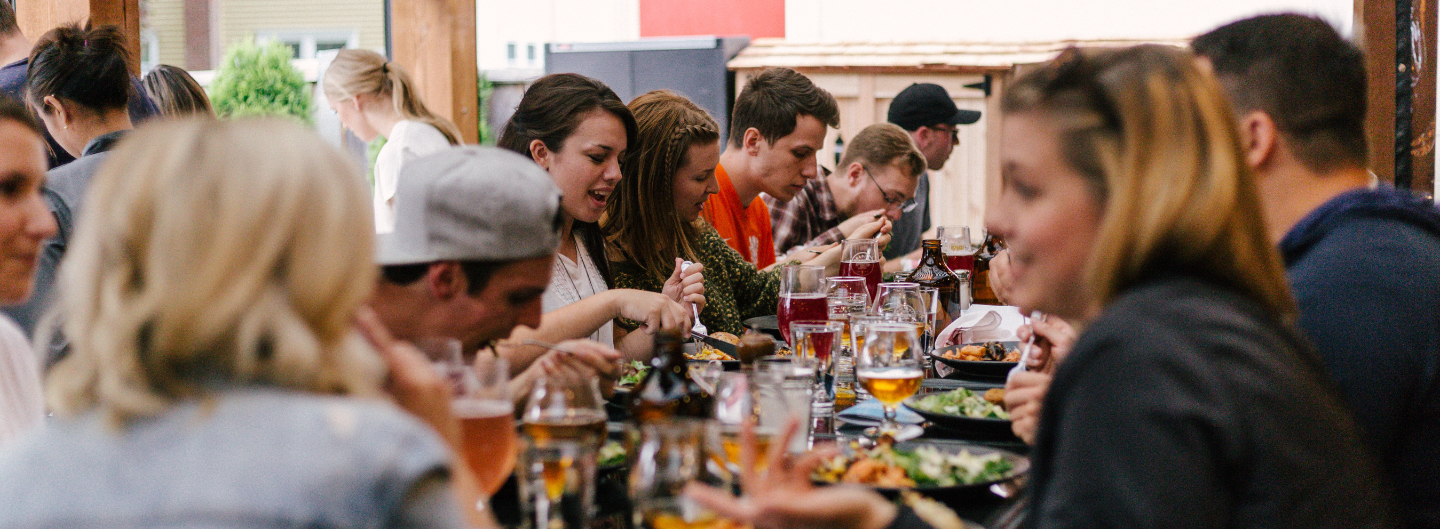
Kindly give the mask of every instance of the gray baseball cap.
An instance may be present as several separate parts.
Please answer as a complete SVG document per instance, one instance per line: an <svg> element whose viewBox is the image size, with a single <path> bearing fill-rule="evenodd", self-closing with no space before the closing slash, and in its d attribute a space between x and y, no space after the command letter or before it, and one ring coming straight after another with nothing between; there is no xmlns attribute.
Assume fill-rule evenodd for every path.
<svg viewBox="0 0 1440 529"><path fill-rule="evenodd" d="M453 148L407 162L399 175L395 197L396 219L393 233L380 234L376 261L380 265L418 264L446 260L466 260L500 262L537 258L553 254L559 245L560 193L548 174L531 160L513 152L491 147L466 146Z"/></svg>

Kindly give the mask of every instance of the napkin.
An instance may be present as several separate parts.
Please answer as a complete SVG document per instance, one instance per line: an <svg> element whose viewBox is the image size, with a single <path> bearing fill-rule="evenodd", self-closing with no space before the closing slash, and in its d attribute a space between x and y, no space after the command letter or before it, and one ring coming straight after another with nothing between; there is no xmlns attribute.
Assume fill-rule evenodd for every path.
<svg viewBox="0 0 1440 529"><path fill-rule="evenodd" d="M973 305L938 334L935 346L937 350L951 345L991 341L1011 341L1016 340L1015 330L1024 322L1016 306Z"/></svg>
<svg viewBox="0 0 1440 529"><path fill-rule="evenodd" d="M879 424L883 418L883 408L878 400L870 399L859 403L836 414L836 418L847 423L863 426L874 426ZM924 418L902 405L897 412L897 422L904 424L919 424L924 422Z"/></svg>

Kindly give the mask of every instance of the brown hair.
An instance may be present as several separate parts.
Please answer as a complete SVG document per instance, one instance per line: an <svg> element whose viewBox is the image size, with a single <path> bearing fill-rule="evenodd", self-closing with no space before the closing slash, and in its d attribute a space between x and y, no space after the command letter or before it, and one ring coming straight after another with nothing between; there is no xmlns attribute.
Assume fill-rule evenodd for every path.
<svg viewBox="0 0 1440 529"><path fill-rule="evenodd" d="M693 145L719 142L719 129L713 118L688 99L667 90L656 90L638 97L628 105L638 124L638 144L629 149L622 167L623 174L600 222L606 234L606 241L619 250L619 254L644 270L663 279L669 276L676 255L692 261L698 260L692 244L699 238L695 226L681 218L674 208L673 183L677 171L688 162L686 156Z"/></svg>
<svg viewBox="0 0 1440 529"><path fill-rule="evenodd" d="M594 110L601 110L611 113L623 123L627 136L627 146L636 146L637 125L632 113L612 90L598 80L572 73L546 75L534 82L526 91L514 113L505 126L496 145L531 158L530 143L538 139L551 151L557 152L563 149L564 142L577 128L585 115Z"/></svg>
<svg viewBox="0 0 1440 529"><path fill-rule="evenodd" d="M1364 54L1322 19L1297 14L1259 16L1228 24L1196 38L1191 49L1208 60L1236 110L1240 112L1261 111L1269 115L1299 160L1312 171L1326 172L1342 168L1366 168L1368 155L1364 130L1367 99Z"/></svg>
<svg viewBox="0 0 1440 529"><path fill-rule="evenodd" d="M927 162L923 154L919 151L909 133L897 125L889 123L878 123L866 127L847 143L838 167L843 168L858 160L868 163L882 165L898 164L912 178L916 178L926 170Z"/></svg>
<svg viewBox="0 0 1440 529"><path fill-rule="evenodd" d="M10 36L20 31L17 21L16 13L13 6L12 7L9 0L0 0L0 36Z"/></svg>
<svg viewBox="0 0 1440 529"><path fill-rule="evenodd" d="M1214 78L1201 72L1188 52L1169 46L1147 45L1118 49L1071 49L1020 78L1007 90L1002 105L1007 114L1036 113L1057 126L1065 161L1087 180L1093 197L1103 211L1094 247L1086 265L1086 285L1091 301L1102 307L1150 274L1162 271L1178 271L1230 286L1281 317L1292 318L1295 309L1276 250L1267 239L1252 175L1244 161L1233 116Z"/></svg>
<svg viewBox="0 0 1440 529"><path fill-rule="evenodd" d="M793 132L801 115L808 115L831 127L839 127L839 116L838 103L829 92L817 86L808 78L792 69L784 68L770 68L749 80L737 98L732 112L728 143L733 146L741 146L746 130L754 127L766 141L772 144Z"/></svg>
<svg viewBox="0 0 1440 529"><path fill-rule="evenodd" d="M214 112L205 90L183 69L174 66L161 64L155 67L143 77L142 84L147 94L156 104L162 116L169 118L174 118L198 114L213 117Z"/></svg>
<svg viewBox="0 0 1440 529"><path fill-rule="evenodd" d="M124 36L116 26L110 25L94 28L71 24L58 27L46 33L36 43L29 57L26 86L28 104L48 114L52 110L40 102L49 95L75 103L94 112L125 108L131 97L132 87L128 64L129 54L124 45Z"/></svg>
<svg viewBox="0 0 1440 529"><path fill-rule="evenodd" d="M45 135L42 124L36 119L33 113L20 102L12 99L0 93L0 121L11 121L17 123L39 135L42 139ZM1 4L5 0L0 0Z"/></svg>
<svg viewBox="0 0 1440 529"><path fill-rule="evenodd" d="M460 145L461 133L456 125L428 109L415 90L413 82L405 71L397 65L387 61L385 57L373 51L360 49L344 49L339 51L327 69L324 77L323 88L327 98L337 102L348 100L360 94L390 95L395 109L404 119L426 123L434 127L444 135L451 145Z"/></svg>

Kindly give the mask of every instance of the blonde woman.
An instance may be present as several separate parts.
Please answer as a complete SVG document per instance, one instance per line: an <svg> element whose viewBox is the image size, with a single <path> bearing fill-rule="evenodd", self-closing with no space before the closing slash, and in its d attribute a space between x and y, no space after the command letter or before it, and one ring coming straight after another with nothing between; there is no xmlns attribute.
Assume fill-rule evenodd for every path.
<svg viewBox="0 0 1440 529"><path fill-rule="evenodd" d="M1252 178L1246 166L1229 109L1214 80L1183 50L1160 45L1108 50L1070 50L1012 83L1002 103L1006 116L1001 135L1002 189L986 221L1009 244L1011 280L1008 299L1024 311L1039 310L1077 323L1081 335L1057 369L1043 405L1032 454L1030 526L1039 527L1384 527L1390 523L1371 460L1360 449L1350 418L1323 377L1317 359L1291 327L1295 312L1278 256L1267 239Z"/></svg>
<svg viewBox="0 0 1440 529"><path fill-rule="evenodd" d="M154 101L162 116L171 119L193 115L213 117L214 113L211 103L203 87L183 69L175 66L162 64L156 66L141 79L146 94Z"/></svg>
<svg viewBox="0 0 1440 529"><path fill-rule="evenodd" d="M162 123L134 134L102 169L90 192L93 198L62 269L61 308L73 352L52 369L45 391L51 408L61 417L41 433L15 443L0 459L0 526L460 526L462 513L454 497L471 506L480 498L473 479L451 455L458 433L444 384L415 350L389 341L372 312L362 312L357 333L357 310L374 287L373 238L364 183L344 158L313 133L282 120L191 120ZM489 525L489 519L470 508L470 524ZM386 400L382 383L412 414Z"/></svg>
<svg viewBox="0 0 1440 529"><path fill-rule="evenodd" d="M363 141L369 142L380 136L387 140L375 159L373 200L376 233L387 233L393 230L395 208L394 199L396 184L401 167L408 161L461 143L460 131L454 124L430 111L423 102L406 72L376 52L358 49L340 50L324 74L323 89L330 106L337 114L342 124Z"/></svg>

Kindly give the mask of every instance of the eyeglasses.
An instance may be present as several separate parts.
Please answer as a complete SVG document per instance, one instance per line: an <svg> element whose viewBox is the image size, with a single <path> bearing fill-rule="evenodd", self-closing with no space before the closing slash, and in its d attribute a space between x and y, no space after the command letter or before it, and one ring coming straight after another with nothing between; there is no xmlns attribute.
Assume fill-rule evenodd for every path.
<svg viewBox="0 0 1440 529"><path fill-rule="evenodd" d="M908 213L914 210L917 205L915 199L903 199L903 194L897 192L892 196L891 192L886 190L880 185L866 165L862 163L861 166L866 175L882 194L882 197L890 207L896 207L903 213Z"/></svg>
<svg viewBox="0 0 1440 529"><path fill-rule="evenodd" d="M953 142L958 143L958 128L945 125L937 125L927 127L933 130L939 131L943 133L947 133Z"/></svg>

